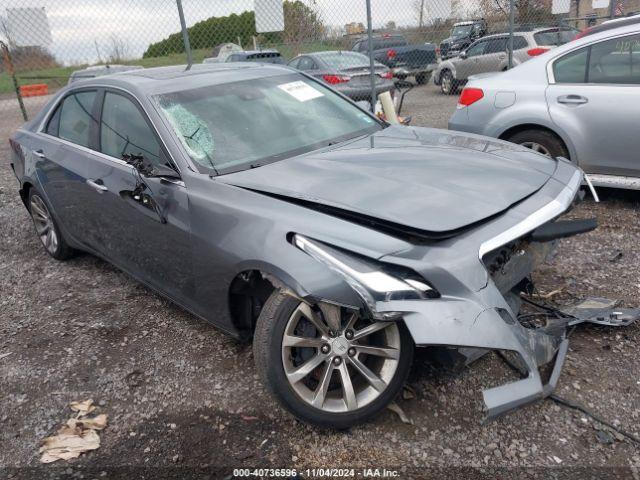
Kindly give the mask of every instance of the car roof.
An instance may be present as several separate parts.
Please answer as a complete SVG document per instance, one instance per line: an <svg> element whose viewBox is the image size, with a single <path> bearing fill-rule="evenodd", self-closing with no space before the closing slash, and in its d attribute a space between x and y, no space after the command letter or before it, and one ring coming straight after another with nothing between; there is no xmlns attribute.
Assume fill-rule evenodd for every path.
<svg viewBox="0 0 640 480"><path fill-rule="evenodd" d="M266 64L251 62L225 62L221 63L193 64L189 70L185 65L159 67L115 73L111 75L74 83L74 87L85 87L94 85L120 87L143 96L177 91L211 85L216 85L238 81L282 75L293 74L294 70L284 65Z"/></svg>
<svg viewBox="0 0 640 480"><path fill-rule="evenodd" d="M626 17L618 18L606 21L598 25L589 28L582 32L581 37L590 36L597 33L607 31L624 26L635 25L640 23L640 14L636 14Z"/></svg>
<svg viewBox="0 0 640 480"><path fill-rule="evenodd" d="M250 56L248 55L263 54L276 54L280 55L280 52L274 49L265 49L263 50L246 50L234 52L232 52L232 55L245 55Z"/></svg>

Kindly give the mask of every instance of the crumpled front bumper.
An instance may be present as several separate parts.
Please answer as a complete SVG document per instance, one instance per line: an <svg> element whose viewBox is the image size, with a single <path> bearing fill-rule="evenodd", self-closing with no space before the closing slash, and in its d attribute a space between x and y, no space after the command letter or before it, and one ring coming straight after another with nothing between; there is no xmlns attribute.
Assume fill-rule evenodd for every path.
<svg viewBox="0 0 640 480"><path fill-rule="evenodd" d="M526 378L504 385L485 390L483 394L488 416L494 417L514 408L548 396L555 388L567 352L568 344L564 329L525 328L517 319L518 301L509 290L527 276L551 249L549 244L536 243L530 251L518 251L502 269L502 275L489 275L483 262L483 258L507 245L521 240L537 228L556 218L567 210L573 202L581 184L583 173L575 168L564 187L554 198L524 218L489 238L483 239L479 244L476 260L472 262L474 275L481 269L487 276L486 285L476 290L458 287L456 294L448 295L446 291L440 290L441 298L425 300L406 300L378 302L375 309L380 312L403 312L403 318L417 346L435 346L468 347L516 352L528 373ZM543 382L538 368L555 360L555 364L547 381ZM537 250L540 258L534 258Z"/></svg>

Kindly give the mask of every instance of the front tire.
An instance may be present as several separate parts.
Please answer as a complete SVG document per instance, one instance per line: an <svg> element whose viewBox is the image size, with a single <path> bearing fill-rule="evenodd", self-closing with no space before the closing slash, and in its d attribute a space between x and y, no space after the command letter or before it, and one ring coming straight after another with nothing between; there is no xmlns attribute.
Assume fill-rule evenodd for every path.
<svg viewBox="0 0 640 480"><path fill-rule="evenodd" d="M446 95L452 95L456 93L458 88L457 81L453 77L451 71L446 70L441 73L440 82L441 92Z"/></svg>
<svg viewBox="0 0 640 480"><path fill-rule="evenodd" d="M371 419L387 406L399 392L407 378L413 356L413 342L404 324L399 322L374 322L364 318L352 310L324 303L312 306L276 289L267 301L257 321L253 346L255 364L262 381L284 408L303 421L322 427L345 429Z"/></svg>
<svg viewBox="0 0 640 480"><path fill-rule="evenodd" d="M569 158L569 154L562 140L550 131L538 129L528 129L509 136L506 140L526 147L551 158L562 157Z"/></svg>
<svg viewBox="0 0 640 480"><path fill-rule="evenodd" d="M32 219L38 236L46 252L55 259L61 261L66 260L74 256L75 252L67 243L64 238L52 213L50 208L44 199L44 196L32 187L29 191L28 202L28 209Z"/></svg>

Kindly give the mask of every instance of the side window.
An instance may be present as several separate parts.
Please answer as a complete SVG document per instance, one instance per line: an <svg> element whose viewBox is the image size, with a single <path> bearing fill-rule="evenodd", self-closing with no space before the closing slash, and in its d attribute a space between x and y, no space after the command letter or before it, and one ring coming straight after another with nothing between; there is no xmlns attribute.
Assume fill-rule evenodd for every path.
<svg viewBox="0 0 640 480"><path fill-rule="evenodd" d="M486 41L481 41L472 45L467 51L467 56L470 57L476 56L484 54L485 50L486 47L488 42Z"/></svg>
<svg viewBox="0 0 640 480"><path fill-rule="evenodd" d="M506 51L507 47L508 38L504 37L500 37L502 38L497 38L491 39L486 42L487 43L484 54L490 54L503 53ZM515 37L514 39L514 50L515 48Z"/></svg>
<svg viewBox="0 0 640 480"><path fill-rule="evenodd" d="M360 51L363 42L359 41L355 43L352 49L354 51Z"/></svg>
<svg viewBox="0 0 640 480"><path fill-rule="evenodd" d="M524 37L520 36L514 36L513 41L513 46L514 50L516 50L523 49L528 47L528 43L526 39Z"/></svg>
<svg viewBox="0 0 640 480"><path fill-rule="evenodd" d="M589 59L588 74L587 82L592 83L623 84L640 84L640 35L630 36L603 41L591 46L591 51Z"/></svg>
<svg viewBox="0 0 640 480"><path fill-rule="evenodd" d="M82 146L89 147L91 142L90 139L90 134L92 123L96 121L92 116L92 111L94 102L96 95L96 91L86 91L72 94L66 97L59 108L60 112L58 135L61 138Z"/></svg>
<svg viewBox="0 0 640 480"><path fill-rule="evenodd" d="M299 60L301 59L297 58L289 62L288 66L289 66L296 69L298 68Z"/></svg>
<svg viewBox="0 0 640 480"><path fill-rule="evenodd" d="M554 62L553 66L553 70L556 83L584 83L586 78L586 71L589 46L565 55Z"/></svg>
<svg viewBox="0 0 640 480"><path fill-rule="evenodd" d="M102 153L120 159L125 154L141 155L152 162L158 164L162 164L160 156L160 147L155 135L141 112L133 102L124 96L106 91L103 105L100 129L100 141Z"/></svg>
<svg viewBox="0 0 640 480"><path fill-rule="evenodd" d="M48 121L47 126L45 132L50 135L58 137L59 127L60 116L61 110L61 106L58 106L53 114Z"/></svg>
<svg viewBox="0 0 640 480"><path fill-rule="evenodd" d="M309 57L301 57L299 62L298 65L298 69L303 71L316 69L317 67L314 61Z"/></svg>

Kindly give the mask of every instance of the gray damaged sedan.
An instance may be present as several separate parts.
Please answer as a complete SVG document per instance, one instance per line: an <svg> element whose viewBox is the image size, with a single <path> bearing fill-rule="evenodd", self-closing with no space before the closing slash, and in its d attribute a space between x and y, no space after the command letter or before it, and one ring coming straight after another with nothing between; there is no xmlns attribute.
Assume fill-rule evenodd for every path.
<svg viewBox="0 0 640 480"><path fill-rule="evenodd" d="M253 338L255 365L265 383L284 407L307 423L343 428L369 419L395 398L408 374L415 346L449 346L467 352L475 349L498 349L516 353L528 373L527 378L483 391L488 414L495 415L545 396L553 389L567 348L565 333L526 327L518 321L519 293L527 288L530 271L551 249L556 238L587 230L582 223L556 220L574 204L582 179L582 171L565 160L547 158L523 147L475 135L388 125L315 79L282 66L231 64L137 70L92 80L61 90L40 113L11 136L12 166L20 184L20 194L47 253L61 261L82 250L103 258L178 304L241 340ZM537 367L555 361L550 381L544 383Z"/></svg>

